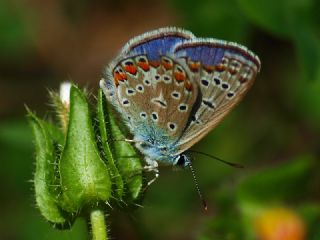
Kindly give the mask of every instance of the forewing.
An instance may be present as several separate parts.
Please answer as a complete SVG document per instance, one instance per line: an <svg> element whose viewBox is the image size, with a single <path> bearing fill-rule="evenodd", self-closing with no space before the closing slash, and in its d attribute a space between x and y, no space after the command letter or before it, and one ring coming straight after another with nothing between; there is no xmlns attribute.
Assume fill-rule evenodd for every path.
<svg viewBox="0 0 320 240"><path fill-rule="evenodd" d="M260 69L260 61L258 57L246 48L235 43L229 43L224 41L209 39L194 39L189 41L176 45L174 51L176 57L184 59L189 70L190 78L199 85L200 92L200 96L191 114L189 122L177 144L179 152L183 152L189 148L203 137L219 123L243 97L253 84L256 76Z"/></svg>
<svg viewBox="0 0 320 240"><path fill-rule="evenodd" d="M134 133L136 126L142 123L151 124L162 129L170 136L177 138L180 136L188 121L188 117L196 99L198 89L196 85L186 72L183 66L177 61L168 56L172 55L171 49L175 45L193 37L191 33L173 28L169 28L158 31L154 31L135 38L128 43L123 49L119 57L107 69L106 80L101 81L101 87L103 88L108 100L114 105L121 114L132 132Z"/></svg>

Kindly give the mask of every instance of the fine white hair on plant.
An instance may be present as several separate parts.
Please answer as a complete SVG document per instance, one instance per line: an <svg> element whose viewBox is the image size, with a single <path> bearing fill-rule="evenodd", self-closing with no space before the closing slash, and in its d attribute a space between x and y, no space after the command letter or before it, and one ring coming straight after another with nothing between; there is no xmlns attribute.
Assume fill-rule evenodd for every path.
<svg viewBox="0 0 320 240"><path fill-rule="evenodd" d="M60 98L63 104L68 105L70 104L70 96L71 82L64 82L60 84Z"/></svg>

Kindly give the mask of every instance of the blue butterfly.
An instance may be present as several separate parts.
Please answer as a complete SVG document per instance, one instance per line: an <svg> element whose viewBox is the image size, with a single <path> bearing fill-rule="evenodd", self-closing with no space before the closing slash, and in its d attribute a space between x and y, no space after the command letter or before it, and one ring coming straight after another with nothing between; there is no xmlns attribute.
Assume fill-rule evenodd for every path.
<svg viewBox="0 0 320 240"><path fill-rule="evenodd" d="M187 166L192 165L185 152L212 130L243 97L252 85L260 68L260 60L256 55L245 47L235 43L209 38L198 38L188 31L173 27L167 27L145 33L130 40L123 48L115 59L106 68L105 78L100 81L100 85L109 101L119 113L133 135L136 146L143 154L148 165L155 169L159 164Z"/></svg>

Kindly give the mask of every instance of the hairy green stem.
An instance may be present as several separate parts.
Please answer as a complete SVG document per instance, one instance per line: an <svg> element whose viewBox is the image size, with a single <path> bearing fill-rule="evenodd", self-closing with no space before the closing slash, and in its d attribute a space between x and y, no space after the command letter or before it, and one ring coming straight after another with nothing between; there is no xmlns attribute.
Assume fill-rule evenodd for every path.
<svg viewBox="0 0 320 240"><path fill-rule="evenodd" d="M107 231L107 227L106 225L104 212L100 209L95 209L90 212L91 229L92 233L92 239L95 240L108 240Z"/></svg>

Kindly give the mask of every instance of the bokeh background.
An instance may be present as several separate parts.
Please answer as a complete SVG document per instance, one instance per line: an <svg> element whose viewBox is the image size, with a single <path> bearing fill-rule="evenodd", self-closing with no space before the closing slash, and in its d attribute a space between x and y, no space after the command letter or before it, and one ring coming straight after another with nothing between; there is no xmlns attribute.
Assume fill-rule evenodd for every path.
<svg viewBox="0 0 320 240"><path fill-rule="evenodd" d="M238 42L247 46L260 56L262 63L262 71L252 89L241 104L213 131L193 148L244 165L245 169L236 169L199 155L195 156L194 166L201 187L209 206L208 213L203 212L189 171L174 171L162 168L160 178L148 191L142 208L130 213L113 212L108 219L113 239L194 239L205 240L214 239L311 240L320 240L320 36L320 0L231 0L227 1L207 0L138 1L122 0L41 0L1 0L0 7L0 239L88 239L84 220L78 220L70 232L54 230L41 216L35 206L31 183L34 167L32 134L25 117L24 103L43 117L50 113L47 89L57 89L61 81L70 80L95 92L104 66L114 57L121 46L130 38L149 30L165 26L179 26L189 29L199 36L212 37Z"/></svg>

